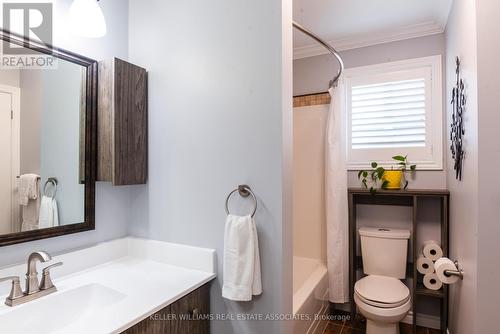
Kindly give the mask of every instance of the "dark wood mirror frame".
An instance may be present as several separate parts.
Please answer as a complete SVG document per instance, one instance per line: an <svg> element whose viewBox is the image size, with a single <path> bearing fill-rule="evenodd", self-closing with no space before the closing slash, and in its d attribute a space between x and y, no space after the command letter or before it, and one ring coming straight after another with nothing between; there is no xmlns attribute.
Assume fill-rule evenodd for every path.
<svg viewBox="0 0 500 334"><path fill-rule="evenodd" d="M86 69L85 119L84 179L85 192L84 193L84 222L36 230L0 235L0 247L20 243L86 231L95 229L95 188L97 165L97 93L98 65L97 61L78 54L38 42L0 28L0 42L8 42L67 61L80 65Z"/></svg>

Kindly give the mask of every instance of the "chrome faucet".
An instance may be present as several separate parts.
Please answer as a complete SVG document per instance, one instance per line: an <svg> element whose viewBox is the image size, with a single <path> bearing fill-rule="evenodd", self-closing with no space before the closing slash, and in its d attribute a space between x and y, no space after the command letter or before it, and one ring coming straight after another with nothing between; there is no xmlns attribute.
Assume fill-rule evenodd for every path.
<svg viewBox="0 0 500 334"><path fill-rule="evenodd" d="M51 260L51 256L47 253L43 251L38 251L30 254L28 259L28 263L26 277L26 294L32 294L37 293L40 289L39 287L38 274L36 266L36 262L38 261L42 262L46 262Z"/></svg>
<svg viewBox="0 0 500 334"><path fill-rule="evenodd" d="M11 280L12 282L11 292L4 302L9 306L14 306L28 302L57 291L56 287L54 286L50 276L50 269L63 264L62 262L55 263L43 269L43 275L40 283L38 279L38 274L36 266L36 261L46 262L51 260L51 256L48 253L41 251L31 253L28 259L25 291L23 292L20 285L20 280L18 276L12 276L0 278L0 282Z"/></svg>

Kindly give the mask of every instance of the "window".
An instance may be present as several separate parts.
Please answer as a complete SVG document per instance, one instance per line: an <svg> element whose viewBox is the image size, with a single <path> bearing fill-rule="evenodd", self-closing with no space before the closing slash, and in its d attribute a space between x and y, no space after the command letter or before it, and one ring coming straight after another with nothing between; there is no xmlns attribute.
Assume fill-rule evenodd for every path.
<svg viewBox="0 0 500 334"><path fill-rule="evenodd" d="M378 161L387 167L391 165L393 155L407 154L411 163L416 163L419 169L443 169L442 154L443 149L442 136L442 101L441 56L429 57L348 69L345 76L346 90L347 140L347 160L349 169L368 168L371 161Z"/></svg>

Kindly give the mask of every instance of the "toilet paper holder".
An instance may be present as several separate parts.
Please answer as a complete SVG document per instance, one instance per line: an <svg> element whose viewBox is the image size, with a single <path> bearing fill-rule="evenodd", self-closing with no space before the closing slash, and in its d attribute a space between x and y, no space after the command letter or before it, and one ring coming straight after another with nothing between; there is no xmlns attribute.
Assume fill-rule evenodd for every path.
<svg viewBox="0 0 500 334"><path fill-rule="evenodd" d="M445 275L450 276L458 276L462 281L464 276L464 272L463 270L459 268L459 264L457 260L455 260L454 263L457 270L445 270L444 273Z"/></svg>

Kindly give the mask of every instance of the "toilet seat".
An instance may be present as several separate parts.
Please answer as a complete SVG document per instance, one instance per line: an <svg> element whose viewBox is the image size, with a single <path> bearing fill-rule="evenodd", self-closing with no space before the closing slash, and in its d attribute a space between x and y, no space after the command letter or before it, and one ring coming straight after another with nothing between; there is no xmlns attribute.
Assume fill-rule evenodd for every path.
<svg viewBox="0 0 500 334"><path fill-rule="evenodd" d="M395 308L400 306L406 303L410 298L409 296L403 300L399 302L390 304L370 300L365 298L357 293L355 293L355 294L360 301L366 304L374 307L383 308Z"/></svg>
<svg viewBox="0 0 500 334"><path fill-rule="evenodd" d="M381 276L377 275L370 275L358 280L355 284L354 291L359 300L368 305L381 308L396 308L406 303L410 298L410 292L407 286L403 284L400 280L392 277Z"/></svg>

